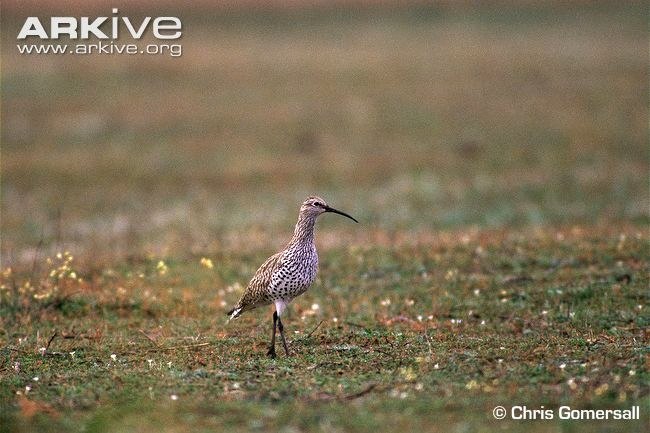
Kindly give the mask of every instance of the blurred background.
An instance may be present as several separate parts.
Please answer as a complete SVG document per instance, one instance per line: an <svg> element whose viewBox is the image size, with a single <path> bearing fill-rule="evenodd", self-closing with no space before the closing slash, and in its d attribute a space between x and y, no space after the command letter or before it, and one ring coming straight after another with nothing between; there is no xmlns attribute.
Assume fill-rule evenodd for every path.
<svg viewBox="0 0 650 433"><path fill-rule="evenodd" d="M413 2L387 1L203 1L181 6L171 2L137 1L36 2L11 0L2 2L1 258L3 266L30 266L38 249L44 254L65 249L98 259L155 254L193 255L225 248L281 247L293 229L299 203L308 195L317 194L362 220L361 230L333 217L319 224L325 243L373 232L418 234L471 227L488 228L584 224L648 224L648 10L645 2L471 1ZM183 21L182 56L85 56L19 55L15 38L27 15L111 16L111 7L119 7L121 17L176 15Z"/></svg>

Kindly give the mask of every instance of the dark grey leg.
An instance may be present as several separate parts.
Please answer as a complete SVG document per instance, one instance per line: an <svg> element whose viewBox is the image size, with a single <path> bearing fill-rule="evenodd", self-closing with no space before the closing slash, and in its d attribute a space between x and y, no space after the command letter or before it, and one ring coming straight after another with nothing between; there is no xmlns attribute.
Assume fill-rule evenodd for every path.
<svg viewBox="0 0 650 433"><path fill-rule="evenodd" d="M275 346L276 327L276 323L278 320L277 312L273 312L273 328L271 341L269 349L267 353L267 356L274 358L276 357Z"/></svg>
<svg viewBox="0 0 650 433"><path fill-rule="evenodd" d="M282 342L286 355L288 356L290 355L283 331L283 325L280 318L279 317L277 318L278 322L278 329L279 329Z"/></svg>

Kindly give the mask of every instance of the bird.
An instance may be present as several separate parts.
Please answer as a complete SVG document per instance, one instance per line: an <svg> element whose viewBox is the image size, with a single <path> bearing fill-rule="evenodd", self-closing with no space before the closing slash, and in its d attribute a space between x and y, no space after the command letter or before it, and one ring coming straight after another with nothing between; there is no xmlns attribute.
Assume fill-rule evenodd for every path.
<svg viewBox="0 0 650 433"><path fill-rule="evenodd" d="M314 281L318 270L318 256L314 240L314 228L317 217L325 213L335 213L349 218L358 223L356 219L350 215L328 205L325 200L317 196L309 196L302 204L300 208L297 222L291 239L284 249L269 257L254 274L242 296L233 308L226 313L229 317L228 322L235 319L245 312L264 305L274 304L272 337L267 355L272 358L276 357L275 345L276 327L279 332L286 356L290 355L284 334L284 328L281 318L289 303L296 297L306 292Z"/></svg>

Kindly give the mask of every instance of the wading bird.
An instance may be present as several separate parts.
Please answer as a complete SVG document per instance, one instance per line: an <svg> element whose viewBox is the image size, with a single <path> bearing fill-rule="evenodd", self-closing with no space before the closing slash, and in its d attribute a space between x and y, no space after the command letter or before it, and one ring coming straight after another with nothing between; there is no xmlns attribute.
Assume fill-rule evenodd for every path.
<svg viewBox="0 0 650 433"><path fill-rule="evenodd" d="M330 212L339 214L349 218L358 223L356 219L346 213L330 207L322 198L311 196L302 203L292 239L284 249L270 257L262 264L250 281L244 293L233 309L228 312L229 321L238 317L244 312L257 307L274 303L273 324L272 336L267 356L276 357L275 346L276 327L278 329L286 355L290 355L285 338L281 317L287 306L294 298L304 293L314 281L318 267L318 257L314 240L314 227L317 217L323 213Z"/></svg>

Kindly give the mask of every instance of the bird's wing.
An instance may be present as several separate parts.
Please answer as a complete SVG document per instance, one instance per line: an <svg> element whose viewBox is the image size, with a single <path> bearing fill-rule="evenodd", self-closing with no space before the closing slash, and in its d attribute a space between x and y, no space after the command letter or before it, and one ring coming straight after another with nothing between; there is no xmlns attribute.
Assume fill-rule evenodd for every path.
<svg viewBox="0 0 650 433"><path fill-rule="evenodd" d="M243 312L254 308L260 304L266 303L265 295L267 294L267 290L272 281L273 275L277 273L283 266L283 253L279 252L268 258L258 269L250 281L244 293L233 310L227 312L231 319L238 317Z"/></svg>

